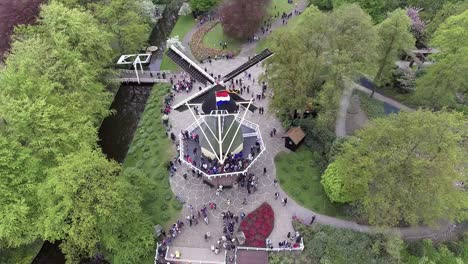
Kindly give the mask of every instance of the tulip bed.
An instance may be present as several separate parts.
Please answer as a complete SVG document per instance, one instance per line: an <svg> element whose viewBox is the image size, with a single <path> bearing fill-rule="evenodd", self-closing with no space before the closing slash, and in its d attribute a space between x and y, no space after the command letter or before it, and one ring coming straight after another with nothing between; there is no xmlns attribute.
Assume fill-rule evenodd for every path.
<svg viewBox="0 0 468 264"><path fill-rule="evenodd" d="M243 232L246 238L245 246L256 247L266 247L266 240L272 231L274 226L274 211L268 203L263 203L262 205L252 212L246 216L246 218L241 222L239 230Z"/></svg>
<svg viewBox="0 0 468 264"><path fill-rule="evenodd" d="M219 57L227 55L234 56L239 54L240 50L227 50L219 49L208 47L203 44L203 39L206 34L214 27L220 22L218 21L210 21L212 22L207 22L201 26L199 28L193 35L190 42L190 47L193 55L197 60L202 61L208 59L209 56L214 59L217 55Z"/></svg>

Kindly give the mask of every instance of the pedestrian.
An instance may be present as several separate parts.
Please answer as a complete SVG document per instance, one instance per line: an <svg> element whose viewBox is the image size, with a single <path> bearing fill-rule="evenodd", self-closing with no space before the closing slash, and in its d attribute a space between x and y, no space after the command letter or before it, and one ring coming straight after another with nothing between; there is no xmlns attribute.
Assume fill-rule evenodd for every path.
<svg viewBox="0 0 468 264"><path fill-rule="evenodd" d="M231 202L230 198L229 200L228 198L227 201L228 206L230 206Z"/></svg>
<svg viewBox="0 0 468 264"><path fill-rule="evenodd" d="M174 133L172 132L171 131L170 137L173 142L175 141L176 137Z"/></svg>
<svg viewBox="0 0 468 264"><path fill-rule="evenodd" d="M270 137L273 137L273 131L270 131Z"/></svg>
<svg viewBox="0 0 468 264"><path fill-rule="evenodd" d="M187 173L184 173L183 176L184 179L187 180Z"/></svg>
<svg viewBox="0 0 468 264"><path fill-rule="evenodd" d="M291 232L288 232L287 237L289 240L291 237Z"/></svg>
<svg viewBox="0 0 468 264"><path fill-rule="evenodd" d="M264 176L267 172L267 168L265 167L264 167L263 172Z"/></svg>
<svg viewBox="0 0 468 264"><path fill-rule="evenodd" d="M273 182L275 187L277 187L278 183L278 180L275 178Z"/></svg>
<svg viewBox="0 0 468 264"><path fill-rule="evenodd" d="M286 206L287 202L287 198L285 197L283 200L283 204L284 202L283 206Z"/></svg>
<svg viewBox="0 0 468 264"><path fill-rule="evenodd" d="M273 134L275 137L276 133L276 128L273 128Z"/></svg>
<svg viewBox="0 0 468 264"><path fill-rule="evenodd" d="M275 192L275 200L277 200L279 196L279 192Z"/></svg>
<svg viewBox="0 0 468 264"><path fill-rule="evenodd" d="M317 215L313 215L311 221L310 220L310 225L312 225L315 220L316 216Z"/></svg>

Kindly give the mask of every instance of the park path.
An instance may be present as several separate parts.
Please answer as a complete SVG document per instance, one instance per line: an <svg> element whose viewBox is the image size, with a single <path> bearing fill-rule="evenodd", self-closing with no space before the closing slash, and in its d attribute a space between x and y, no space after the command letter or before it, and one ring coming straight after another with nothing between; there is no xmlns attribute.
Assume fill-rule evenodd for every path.
<svg viewBox="0 0 468 264"><path fill-rule="evenodd" d="M351 97L354 90L358 90L370 95L372 92L372 90L357 83L351 80L347 80L347 84L344 90L340 101L338 114L335 127L335 133L338 138L342 138L347 136L346 129L346 120L347 112L350 102ZM407 112L411 112L415 111L415 110L391 98L385 96L375 91L373 98L374 98L380 101L388 104L399 109Z"/></svg>

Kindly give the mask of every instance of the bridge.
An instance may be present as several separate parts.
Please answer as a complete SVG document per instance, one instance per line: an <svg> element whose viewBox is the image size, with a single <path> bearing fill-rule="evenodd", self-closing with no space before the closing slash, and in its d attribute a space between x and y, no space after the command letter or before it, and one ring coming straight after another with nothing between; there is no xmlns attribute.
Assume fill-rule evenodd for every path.
<svg viewBox="0 0 468 264"><path fill-rule="evenodd" d="M135 70L120 70L119 75L119 77L115 79L122 83L135 83L144 84L165 83L169 83L169 77L171 72L169 71L138 71L138 73L137 74Z"/></svg>

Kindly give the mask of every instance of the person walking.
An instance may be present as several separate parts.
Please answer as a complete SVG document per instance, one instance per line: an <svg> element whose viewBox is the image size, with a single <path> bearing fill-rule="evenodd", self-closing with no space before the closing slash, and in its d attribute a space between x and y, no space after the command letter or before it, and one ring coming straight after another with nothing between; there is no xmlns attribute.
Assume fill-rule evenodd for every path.
<svg viewBox="0 0 468 264"><path fill-rule="evenodd" d="M310 224L311 226L314 222L316 217L316 215L313 215L311 221L310 220Z"/></svg>
<svg viewBox="0 0 468 264"><path fill-rule="evenodd" d="M273 134L275 137L276 133L276 128L273 128Z"/></svg>
<svg viewBox="0 0 468 264"><path fill-rule="evenodd" d="M263 172L264 176L267 172L267 168L265 167L264 167Z"/></svg>
<svg viewBox="0 0 468 264"><path fill-rule="evenodd" d="M275 200L277 200L279 196L279 192L276 192L275 195Z"/></svg>
<svg viewBox="0 0 468 264"><path fill-rule="evenodd" d="M287 198L285 197L283 200L283 206L286 206L287 202Z"/></svg>

